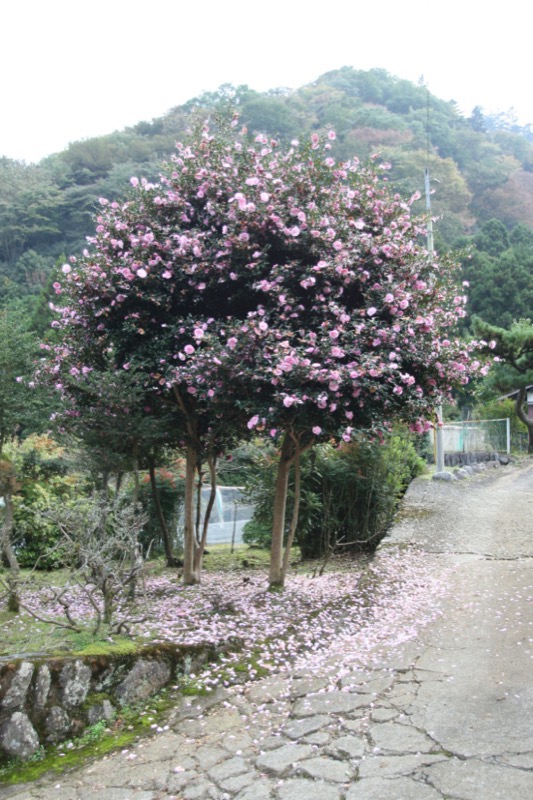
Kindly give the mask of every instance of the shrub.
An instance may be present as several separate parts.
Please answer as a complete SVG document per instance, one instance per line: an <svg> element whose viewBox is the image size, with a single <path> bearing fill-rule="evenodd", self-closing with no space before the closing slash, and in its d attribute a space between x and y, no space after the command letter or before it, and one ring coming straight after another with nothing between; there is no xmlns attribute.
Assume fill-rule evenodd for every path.
<svg viewBox="0 0 533 800"><path fill-rule="evenodd" d="M306 454L302 462L301 505L296 540L304 558L319 557L329 550L341 547L356 551L372 551L383 537L391 523L399 501L412 479L423 471L424 461L417 455L412 438L396 434L388 437L383 445L363 439L341 448L323 445ZM267 547L270 541L272 499L275 475L273 466L269 465L268 455L264 455L250 478L247 491L250 501L256 504L256 512L251 522L247 524L244 535L245 541ZM291 492L288 505L293 505Z"/></svg>

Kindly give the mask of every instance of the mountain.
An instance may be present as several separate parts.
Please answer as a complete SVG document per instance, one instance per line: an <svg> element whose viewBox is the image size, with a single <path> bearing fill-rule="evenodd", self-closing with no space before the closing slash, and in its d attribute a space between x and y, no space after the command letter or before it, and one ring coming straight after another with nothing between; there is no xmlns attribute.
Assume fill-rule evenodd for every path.
<svg viewBox="0 0 533 800"><path fill-rule="evenodd" d="M464 260L465 277L470 280L472 297L488 316L513 315L515 307L522 307L531 281L533 212L533 128L519 126L510 115L485 116L478 106L467 119L452 102L446 102L429 93L425 87L393 76L381 69L362 71L347 67L324 74L314 82L295 90L279 89L261 94L245 86L224 85L216 92L203 94L172 110L164 116L106 136L74 142L66 149L33 166L5 158L0 159L0 306L17 307L39 327L57 260L82 249L94 227L93 216L100 196L118 200L128 191L130 175L152 179L157 176L160 162L172 153L176 139L185 139L192 119L236 108L251 137L258 131L285 141L332 128L336 131L335 155L338 160L356 156L364 161L375 153L391 164L390 181L406 197L418 191L423 195L415 209L424 212L424 169L429 167L432 191L432 211L438 218L434 231L438 249L475 245L475 256ZM484 276L490 276L492 296L484 290ZM498 284L502 256L507 271ZM518 259L520 276L511 274ZM492 239L503 239L497 247Z"/></svg>

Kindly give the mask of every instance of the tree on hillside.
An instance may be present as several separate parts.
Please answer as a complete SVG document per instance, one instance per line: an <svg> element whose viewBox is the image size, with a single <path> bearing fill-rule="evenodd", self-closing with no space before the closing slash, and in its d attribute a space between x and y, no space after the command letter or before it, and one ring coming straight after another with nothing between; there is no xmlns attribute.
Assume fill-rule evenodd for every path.
<svg viewBox="0 0 533 800"><path fill-rule="evenodd" d="M470 314L480 317L487 322L502 328L509 327L513 321L529 315L533 304L533 232L524 225L517 225L510 233L500 220L493 219L484 224L478 234L465 242L476 246L463 261L463 276L470 283L469 296Z"/></svg>
<svg viewBox="0 0 533 800"><path fill-rule="evenodd" d="M526 397L527 387L533 385L533 324L530 319L522 319L514 322L506 329L485 322L478 318L474 319L474 328L477 335L482 337L481 352L492 355L497 363L497 367L494 371L492 379L500 391L510 393L516 391L515 408L517 416L528 427L528 453L533 454L533 419L528 417L526 406Z"/></svg>
<svg viewBox="0 0 533 800"><path fill-rule="evenodd" d="M216 456L252 431L265 430L280 446L270 577L271 584L283 585L288 557L282 555L289 472L304 450L319 440L349 441L358 428L378 427L403 414L418 430L453 381L466 382L470 368L468 348L452 336L453 326L464 313L465 297L455 288L455 264L428 253L415 242L420 231L411 218L408 204L390 193L380 168L362 168L356 161L338 165L329 153L335 133L284 149L260 134L253 144L223 126L215 134L205 125L191 146L182 145L156 185L133 179L134 192L125 204L103 202L90 250L63 267L64 279L56 292L65 300L56 323L62 334L52 370L69 393L108 355L116 370L137 370L147 391L158 391L161 403L173 403L187 457L185 505L185 582L199 581L203 542L194 530L193 497L195 476L206 463L214 480ZM289 542L298 518L296 502Z"/></svg>

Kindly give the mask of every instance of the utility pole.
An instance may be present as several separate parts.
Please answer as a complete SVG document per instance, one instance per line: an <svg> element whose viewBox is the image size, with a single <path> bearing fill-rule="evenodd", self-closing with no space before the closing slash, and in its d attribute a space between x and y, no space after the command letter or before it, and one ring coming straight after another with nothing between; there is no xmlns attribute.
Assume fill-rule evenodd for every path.
<svg viewBox="0 0 533 800"><path fill-rule="evenodd" d="M436 471L443 472L445 468L444 461L442 406L440 404L436 409L435 449ZM430 185L429 169L426 164L425 173L425 189L427 222L427 248L429 253L434 253L433 226L431 214ZM428 148L429 146L429 131L428 133Z"/></svg>

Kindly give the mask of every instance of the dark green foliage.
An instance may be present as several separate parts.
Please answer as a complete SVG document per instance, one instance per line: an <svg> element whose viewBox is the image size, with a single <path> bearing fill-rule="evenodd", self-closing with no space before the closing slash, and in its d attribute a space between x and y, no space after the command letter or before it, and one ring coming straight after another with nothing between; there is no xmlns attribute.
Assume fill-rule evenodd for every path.
<svg viewBox="0 0 533 800"><path fill-rule="evenodd" d="M296 541L304 558L318 557L332 549L341 548L356 551L373 551L390 525L400 499L412 479L422 472L424 462L417 454L411 438L393 434L382 444L361 439L358 443L340 448L323 445L306 454L302 460L301 502ZM269 454L265 454L257 463L256 470L250 473L248 484L248 497L258 507L253 519L246 527L245 541L267 547L269 543L272 524L272 501L275 477Z"/></svg>
<svg viewBox="0 0 533 800"><path fill-rule="evenodd" d="M178 524L184 501L184 480L173 471L166 469L156 469L156 484L162 511L169 531L173 537L174 555L178 557L182 550L182 542L178 532ZM154 502L149 477L145 476L141 481L139 493L139 501L148 518L147 522L138 537L145 553L149 551L151 556L157 556L164 552L164 544L161 529Z"/></svg>
<svg viewBox="0 0 533 800"><path fill-rule="evenodd" d="M492 325L479 318L474 318L474 328L477 336L481 338L480 353L493 355L496 361L495 368L490 377L492 385L498 388L500 392L515 393L515 409L518 417L526 427L528 432L528 452L533 455L533 419L529 418L526 408L527 394L528 387L533 386L533 324L531 319L525 318L515 321L506 329L499 326Z"/></svg>

